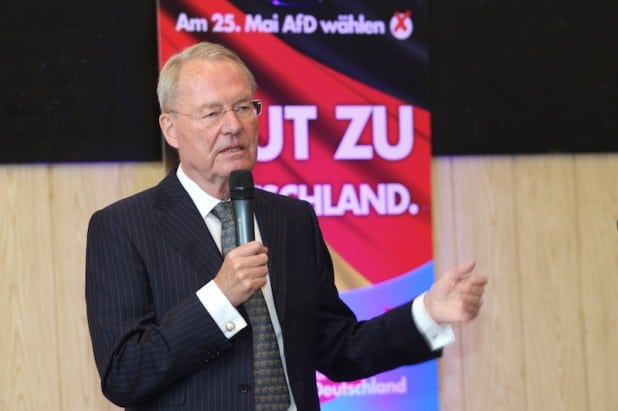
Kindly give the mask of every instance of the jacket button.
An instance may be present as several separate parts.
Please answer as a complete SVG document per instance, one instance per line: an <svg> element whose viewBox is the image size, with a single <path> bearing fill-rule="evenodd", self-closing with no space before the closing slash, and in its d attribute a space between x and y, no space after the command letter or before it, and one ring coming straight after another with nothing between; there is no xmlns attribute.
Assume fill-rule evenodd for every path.
<svg viewBox="0 0 618 411"><path fill-rule="evenodd" d="M246 383L240 383L239 386L239 391L243 393L246 393L250 391L250 385Z"/></svg>

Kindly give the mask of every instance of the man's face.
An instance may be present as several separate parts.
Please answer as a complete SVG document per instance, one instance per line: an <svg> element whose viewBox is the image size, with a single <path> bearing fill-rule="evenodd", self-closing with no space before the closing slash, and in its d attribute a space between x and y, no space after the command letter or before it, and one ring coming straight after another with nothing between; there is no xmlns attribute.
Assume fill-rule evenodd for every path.
<svg viewBox="0 0 618 411"><path fill-rule="evenodd" d="M212 195L217 196L227 184L231 171L238 169L252 169L256 162L258 139L258 121L256 116L252 115L248 118L239 118L231 109L241 103L250 101L254 98L248 79L242 70L235 63L225 60L214 61L200 60L192 60L184 64L180 70L178 84L178 94L173 110L177 112L193 115L193 117L174 113L163 113L160 117L160 125L168 144L177 149L182 167L186 174ZM207 126L196 120L198 114L221 110L231 110L225 112L217 124Z"/></svg>

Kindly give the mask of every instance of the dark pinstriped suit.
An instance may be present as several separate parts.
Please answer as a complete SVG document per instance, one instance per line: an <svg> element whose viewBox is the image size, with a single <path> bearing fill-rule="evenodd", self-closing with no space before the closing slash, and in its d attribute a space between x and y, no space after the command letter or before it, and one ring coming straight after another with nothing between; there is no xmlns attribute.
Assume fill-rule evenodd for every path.
<svg viewBox="0 0 618 411"><path fill-rule="evenodd" d="M92 216L88 232L86 271L86 292L88 319L96 363L101 377L103 393L112 401L131 410L252 410L252 359L251 336L249 326L230 340L225 338L194 293L215 276L223 260L197 209L173 172L157 186L111 205ZM357 323L351 311L342 303L334 286L332 264L312 208L308 203L256 189L255 211L264 243L269 249L269 269L274 299L282 329L290 384L299 410L319 410L314 370L319 370L334 380L354 380L399 366L435 358L440 352L431 352L413 324L409 304L394 309L374 320Z"/></svg>

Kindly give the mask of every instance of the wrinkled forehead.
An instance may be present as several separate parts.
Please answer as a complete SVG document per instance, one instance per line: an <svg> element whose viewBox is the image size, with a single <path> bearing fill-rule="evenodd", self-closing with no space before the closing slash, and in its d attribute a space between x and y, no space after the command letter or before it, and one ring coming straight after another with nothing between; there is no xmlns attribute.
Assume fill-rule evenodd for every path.
<svg viewBox="0 0 618 411"><path fill-rule="evenodd" d="M220 59L214 60L197 59L186 62L179 70L174 99L177 103L185 99L197 100L201 104L232 104L244 100L249 100L253 98L253 91L251 84L244 71L239 65L232 61Z"/></svg>

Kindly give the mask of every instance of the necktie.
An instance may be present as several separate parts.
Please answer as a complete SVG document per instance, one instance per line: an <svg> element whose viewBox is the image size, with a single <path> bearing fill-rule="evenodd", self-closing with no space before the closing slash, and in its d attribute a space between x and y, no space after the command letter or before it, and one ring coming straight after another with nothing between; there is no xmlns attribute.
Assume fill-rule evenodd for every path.
<svg viewBox="0 0 618 411"><path fill-rule="evenodd" d="M257 290L251 298L244 303L252 329L253 341L255 410L259 411L272 410L287 410L290 404L290 400L276 337L272 325L267 307L261 290ZM221 236L222 252L224 256L236 245L236 232L234 222L234 215L231 201L217 203L216 207L212 210L212 214L220 220L222 224Z"/></svg>

